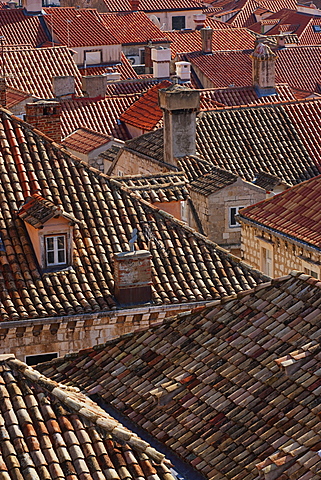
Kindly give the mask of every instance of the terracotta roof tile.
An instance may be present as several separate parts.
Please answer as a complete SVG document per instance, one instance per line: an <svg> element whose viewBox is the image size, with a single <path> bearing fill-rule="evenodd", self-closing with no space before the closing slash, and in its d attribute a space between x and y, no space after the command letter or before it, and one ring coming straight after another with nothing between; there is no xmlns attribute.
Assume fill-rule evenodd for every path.
<svg viewBox="0 0 321 480"><path fill-rule="evenodd" d="M25 9L0 9L0 34L5 37L3 41L6 44L11 44L15 45L22 44L29 44L34 48L42 45L50 39L46 34L45 29L40 17L27 15Z"/></svg>
<svg viewBox="0 0 321 480"><path fill-rule="evenodd" d="M0 127L3 139L0 161L3 183L0 232L3 245L1 252L0 307L1 321L98 312L115 308L113 266L113 253L129 250L129 241L134 227L138 229L138 249L146 249L150 244L153 276L152 296L154 304L201 301L233 294L262 282L266 277L241 261L170 215L156 209L125 187L103 175L71 155L5 111L1 111ZM39 268L24 222L16 215L20 205L35 193L75 218L73 229L73 263L67 268L54 272L43 273Z"/></svg>
<svg viewBox="0 0 321 480"><path fill-rule="evenodd" d="M177 316L150 330L129 335L88 350L80 352L38 367L43 372L58 381L78 386L89 394L99 382L102 387L98 394L103 402L112 406L139 426L156 437L209 480L256 480L262 470L267 473L272 465L276 479L291 480L310 475L319 476L320 459L317 453L321 441L318 416L320 409L320 366L321 352L318 340L320 333L320 282L298 272L258 286L253 289ZM285 369L289 358L293 364L291 373ZM94 365L98 380L93 380L91 373ZM104 386L98 381L99 375L104 375ZM84 366L90 358L90 367ZM116 371L126 372L124 376Z"/></svg>
<svg viewBox="0 0 321 480"><path fill-rule="evenodd" d="M6 106L9 110L10 109L21 102L32 96L27 92L22 91L18 89L7 87L6 90Z"/></svg>
<svg viewBox="0 0 321 480"><path fill-rule="evenodd" d="M96 149L108 143L112 140L112 137L105 134L94 131L87 128L81 127L66 137L64 139L61 143L64 147L82 153L87 154Z"/></svg>
<svg viewBox="0 0 321 480"><path fill-rule="evenodd" d="M107 29L103 23L98 13L95 9L77 9L73 7L60 7L58 8L51 7L43 9L45 15L43 17L50 30L52 29L55 35L60 43L69 47L83 47L103 45L112 45L120 43Z"/></svg>
<svg viewBox="0 0 321 480"><path fill-rule="evenodd" d="M1 478L8 480L17 479L17 471L21 480L53 478L60 478L78 480L93 478L101 480L115 478L151 480L150 474L156 480L175 480L164 461L164 456L126 428L87 397L72 387L66 387L50 380L20 361L16 360L12 355L1 355L0 360L0 386L2 401L0 416L2 435L2 452L0 466Z"/></svg>
<svg viewBox="0 0 321 480"><path fill-rule="evenodd" d="M128 44L135 43L133 44L143 43L147 44L151 40L164 38L164 33L154 24L144 12L118 12L116 13L104 13L100 14L109 32L122 44Z"/></svg>
<svg viewBox="0 0 321 480"><path fill-rule="evenodd" d="M233 183L237 180L238 176L229 172L225 170L214 167L208 172L192 181L190 185L193 190L206 196L207 196Z"/></svg>
<svg viewBox="0 0 321 480"><path fill-rule="evenodd" d="M158 10L197 10L202 9L203 4L192 0L140 0L138 10L148 12L154 12ZM106 7L108 12L124 12L132 10L130 4L129 0L104 0Z"/></svg>
<svg viewBox="0 0 321 480"><path fill-rule="evenodd" d="M243 210L241 216L252 221L262 224L279 232L310 244L320 249L321 247L321 242L320 238L321 232L320 224L317 220L320 209L318 201L319 197L318 192L321 188L321 177L317 176L309 180L287 190L269 200L256 204Z"/></svg>

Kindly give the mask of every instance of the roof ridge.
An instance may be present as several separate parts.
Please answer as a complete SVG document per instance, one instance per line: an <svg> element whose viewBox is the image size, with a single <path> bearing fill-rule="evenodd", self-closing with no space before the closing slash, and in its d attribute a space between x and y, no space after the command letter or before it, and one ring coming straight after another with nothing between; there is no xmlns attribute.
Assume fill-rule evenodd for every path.
<svg viewBox="0 0 321 480"><path fill-rule="evenodd" d="M165 455L159 452L148 443L126 428L118 421L112 417L76 387L67 386L50 379L36 370L19 360L13 355L0 355L0 362L4 363L12 369L19 371L30 380L38 384L70 409L113 436L120 441L124 441L129 445L145 453L149 456L157 463L162 463L165 459Z"/></svg>

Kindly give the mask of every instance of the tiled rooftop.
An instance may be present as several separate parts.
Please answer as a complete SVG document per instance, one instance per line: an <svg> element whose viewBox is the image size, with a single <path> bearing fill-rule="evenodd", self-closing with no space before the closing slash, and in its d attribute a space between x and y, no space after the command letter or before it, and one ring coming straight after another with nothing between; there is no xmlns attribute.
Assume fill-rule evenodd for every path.
<svg viewBox="0 0 321 480"><path fill-rule="evenodd" d="M46 99L50 99L54 97L52 85L52 76L75 76L75 89L77 95L82 95L81 86L81 77L74 61L71 53L68 48L64 46L59 47L38 48L24 47L5 47L3 52L4 58L4 73L7 79L7 84L11 87L28 92L36 97Z"/></svg>
<svg viewBox="0 0 321 480"><path fill-rule="evenodd" d="M212 167L211 171L196 179L190 183L190 187L195 191L204 195L207 196L233 183L237 180L238 176L227 171L216 167Z"/></svg>
<svg viewBox="0 0 321 480"><path fill-rule="evenodd" d="M104 13L100 14L107 29L121 44L134 44L143 43L147 44L150 40L163 38L164 34L149 18L144 12L118 12L116 13Z"/></svg>
<svg viewBox="0 0 321 480"><path fill-rule="evenodd" d="M1 429L0 477L4 480L37 480L54 479L77 480L105 480L125 478L129 480L174 480L164 460L164 456L126 428L87 397L74 388L66 387L47 378L11 355L0 355L0 381L1 403L0 417Z"/></svg>
<svg viewBox="0 0 321 480"><path fill-rule="evenodd" d="M286 187L290 186L284 182L280 181L282 180L276 176L263 171L259 171L255 176L253 183L258 186L265 189L267 191L273 191L275 187L279 186L281 184L285 187Z"/></svg>
<svg viewBox="0 0 321 480"><path fill-rule="evenodd" d="M321 60L321 46L299 46L281 49L277 51L278 58L275 65L276 71L276 83L288 83L291 88L302 90L309 92L319 92L319 86L321 83L321 75L319 67ZM226 87L232 84L238 87L252 85L252 65L250 56L250 51L228 51L226 52L215 52L211 55L205 55L199 52L186 54L186 59L201 70L210 80L216 88Z"/></svg>
<svg viewBox="0 0 321 480"><path fill-rule="evenodd" d="M175 173L155 174L130 176L112 177L118 182L126 187L145 200L151 203L159 203L185 200L190 197L187 187L187 180L183 172L177 172Z"/></svg>
<svg viewBox="0 0 321 480"><path fill-rule="evenodd" d="M152 256L152 300L154 304L179 303L208 300L232 294L250 288L267 278L170 215L155 208L118 183L111 180L36 132L23 122L1 110L0 125L2 140L0 162L2 189L0 205L0 233L3 245L1 252L0 305L1 321L68 315L106 311L115 308L114 291L113 260L114 253L131 250L128 243L134 227L138 229L137 249L150 249ZM76 219L73 229L73 250L72 265L59 271L43 273L39 268L24 222L17 215L18 208L35 193Z"/></svg>
<svg viewBox="0 0 321 480"><path fill-rule="evenodd" d="M272 198L249 207L242 210L241 217L272 229L277 232L297 239L321 250L321 234L320 209L321 176L317 176L307 181L293 187Z"/></svg>
<svg viewBox="0 0 321 480"><path fill-rule="evenodd" d="M64 139L61 143L64 147L85 154L87 154L96 149L106 144L112 140L112 137L105 134L94 131L84 127L81 127L66 137Z"/></svg>
<svg viewBox="0 0 321 480"><path fill-rule="evenodd" d="M319 480L321 468L320 447L320 387L321 383L320 370L321 350L319 342L320 335L321 301L320 281L298 272L258 286L253 289L177 316L149 330L141 331L91 349L81 351L38 367L44 374L57 381L77 386L87 393L96 392L102 402L113 407L167 446L209 480L254 480L270 478L281 480ZM272 471L274 477L258 475Z"/></svg>
<svg viewBox="0 0 321 480"><path fill-rule="evenodd" d="M103 65L86 67L78 66L80 74L83 76L86 75L100 75L104 74L108 72L119 72L121 80L134 79L139 78L126 56L121 52L121 62L114 65L107 64ZM129 93L125 91L124 93Z"/></svg>
<svg viewBox="0 0 321 480"><path fill-rule="evenodd" d="M138 10L148 12L154 12L158 10L164 10L162 11L173 10L202 10L202 3L192 0L140 0ZM131 11L131 8L129 0L104 0L104 2L108 12L122 12Z"/></svg>
<svg viewBox="0 0 321 480"><path fill-rule="evenodd" d="M39 16L35 16L27 15L25 9L0 9L0 35L4 37L3 42L5 44L10 44L14 45L23 44L29 44L33 47L39 47L50 39L46 34L44 26Z"/></svg>
<svg viewBox="0 0 321 480"><path fill-rule="evenodd" d="M119 41L107 30L98 13L95 9L80 9L72 7L61 7L57 8L53 7L49 7L43 9L45 14L44 19L49 29L53 31L55 35L61 44L71 47L82 47L119 44Z"/></svg>
<svg viewBox="0 0 321 480"><path fill-rule="evenodd" d="M31 96L29 93L14 88L8 87L6 89L6 106L9 110L10 109Z"/></svg>

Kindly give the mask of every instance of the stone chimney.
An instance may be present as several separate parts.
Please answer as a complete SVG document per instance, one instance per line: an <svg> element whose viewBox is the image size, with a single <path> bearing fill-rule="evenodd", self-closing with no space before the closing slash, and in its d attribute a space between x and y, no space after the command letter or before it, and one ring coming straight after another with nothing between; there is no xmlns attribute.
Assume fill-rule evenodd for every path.
<svg viewBox="0 0 321 480"><path fill-rule="evenodd" d="M255 48L253 53L251 54L252 62L252 72L253 84L257 93L259 97L274 94L276 93L275 88L275 62L277 55L273 53L271 49L267 44L259 43Z"/></svg>
<svg viewBox="0 0 321 480"><path fill-rule="evenodd" d="M0 106L5 107L6 107L6 81L4 77L0 77Z"/></svg>
<svg viewBox="0 0 321 480"><path fill-rule="evenodd" d="M105 98L107 85L107 75L94 75L90 76L82 76L82 90L85 96L90 98L94 98L98 97Z"/></svg>
<svg viewBox="0 0 321 480"><path fill-rule="evenodd" d="M53 140L57 142L61 142L61 106L59 102L53 101L48 100L48 101L43 100L38 102L30 103L26 104L26 122L36 128L41 132L49 137Z"/></svg>
<svg viewBox="0 0 321 480"><path fill-rule="evenodd" d="M151 49L151 58L153 62L153 78L170 78L170 68L171 52L170 48L160 47L156 47Z"/></svg>
<svg viewBox="0 0 321 480"><path fill-rule="evenodd" d="M206 14L195 14L194 13L193 18L195 24L195 28L196 30L200 30L200 29L204 28L205 23L206 19Z"/></svg>
<svg viewBox="0 0 321 480"><path fill-rule="evenodd" d="M202 42L202 52L205 54L211 54L212 52L212 42L213 30L209 27L205 27L200 30L201 34Z"/></svg>
<svg viewBox="0 0 321 480"><path fill-rule="evenodd" d="M176 75L180 80L185 81L190 81L191 77L191 66L190 62L182 61L175 63L176 71Z"/></svg>
<svg viewBox="0 0 321 480"><path fill-rule="evenodd" d="M200 103L200 95L198 91L189 88L181 85L176 84L164 89L159 89L159 105L163 112L163 119L164 125L163 129L164 135L164 161L169 164L176 165L175 158L196 154L196 115L199 109Z"/></svg>
<svg viewBox="0 0 321 480"><path fill-rule="evenodd" d="M114 255L114 268L115 290L115 297L119 304L124 305L139 305L150 302L152 298L151 293L152 278L151 267L151 253L146 250L140 250L136 251L122 252Z"/></svg>
<svg viewBox="0 0 321 480"><path fill-rule="evenodd" d="M130 6L131 11L138 11L139 9L140 0L129 0Z"/></svg>
<svg viewBox="0 0 321 480"><path fill-rule="evenodd" d="M55 96L55 98L59 99L66 98L72 98L72 97L75 93L75 80L74 76L56 76L52 78L53 87L53 91Z"/></svg>
<svg viewBox="0 0 321 480"><path fill-rule="evenodd" d="M40 13L42 9L42 0L22 0L22 5L25 10L29 13Z"/></svg>

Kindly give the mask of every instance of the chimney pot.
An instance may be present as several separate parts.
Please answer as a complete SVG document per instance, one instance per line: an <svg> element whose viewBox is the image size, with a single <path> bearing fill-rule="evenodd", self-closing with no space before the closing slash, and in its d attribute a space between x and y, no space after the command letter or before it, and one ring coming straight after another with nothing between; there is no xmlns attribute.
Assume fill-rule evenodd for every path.
<svg viewBox="0 0 321 480"><path fill-rule="evenodd" d="M271 49L267 44L259 43L255 48L253 53L251 54L252 62L252 72L253 84L258 95L259 96L265 96L277 93L275 92L275 62L277 55L273 53Z"/></svg>
<svg viewBox="0 0 321 480"><path fill-rule="evenodd" d="M49 137L54 141L59 142L61 141L61 106L59 102L53 101L38 101L40 102L28 103L26 105L26 122L36 128Z"/></svg>
<svg viewBox="0 0 321 480"><path fill-rule="evenodd" d="M122 252L114 255L114 267L115 289L115 296L120 305L137 305L151 302L152 298L151 286L152 284L151 261L152 254L146 250L137 250L139 251Z"/></svg>
<svg viewBox="0 0 321 480"><path fill-rule="evenodd" d="M182 62L177 62L175 63L176 69L176 74L179 79L185 81L190 81L191 77L191 66L190 62L180 61Z"/></svg>
<svg viewBox="0 0 321 480"><path fill-rule="evenodd" d="M153 78L170 78L170 68L171 52L170 48L160 47L156 48L151 48L151 59L153 62Z"/></svg>
<svg viewBox="0 0 321 480"><path fill-rule="evenodd" d="M204 27L206 28L201 28L200 33L201 31L202 45L202 52L206 54L211 54L212 52L212 42L213 30L209 27Z"/></svg>

